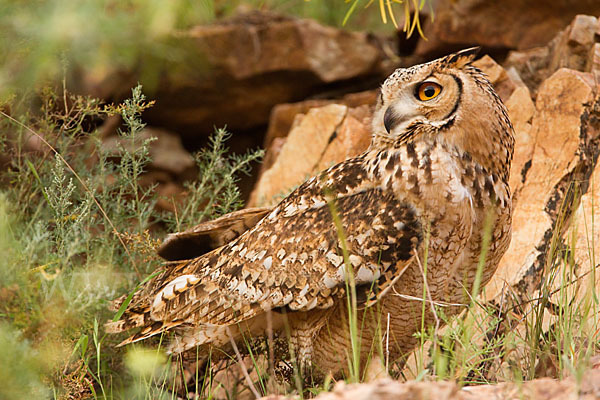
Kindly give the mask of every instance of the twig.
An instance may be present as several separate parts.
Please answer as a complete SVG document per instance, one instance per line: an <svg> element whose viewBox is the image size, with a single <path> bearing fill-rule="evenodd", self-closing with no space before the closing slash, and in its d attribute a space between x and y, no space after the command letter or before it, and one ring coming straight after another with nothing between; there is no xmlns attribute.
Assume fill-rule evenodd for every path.
<svg viewBox="0 0 600 400"><path fill-rule="evenodd" d="M440 322L435 309L435 304L431 296L431 293L427 282L427 278L424 269L417 252L415 252L415 258L422 274L424 280L424 284L429 302L431 306L431 310L435 321L435 329L434 331L437 335L438 329L439 331ZM424 298L421 300L427 302Z"/></svg>
<svg viewBox="0 0 600 400"><path fill-rule="evenodd" d="M269 309L266 314L267 324L267 337L268 341L269 359L269 367L271 376L275 376L274 363L274 339L273 330L272 311Z"/></svg>
<svg viewBox="0 0 600 400"><path fill-rule="evenodd" d="M387 313L387 317L386 336L386 357L385 364L386 370L389 374L389 341L390 321L390 313Z"/></svg>
<svg viewBox="0 0 600 400"><path fill-rule="evenodd" d="M254 395L257 400L262 397L256 389L249 375L246 367L240 352L230 331L229 326L225 326L226 330L233 348L237 358L238 358L238 363L245 378L248 384L250 389Z"/></svg>

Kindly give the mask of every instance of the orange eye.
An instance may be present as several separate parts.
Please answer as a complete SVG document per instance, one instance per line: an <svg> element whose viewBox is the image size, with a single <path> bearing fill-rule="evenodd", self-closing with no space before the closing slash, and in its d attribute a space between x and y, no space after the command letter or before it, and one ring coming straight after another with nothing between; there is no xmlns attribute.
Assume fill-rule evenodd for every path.
<svg viewBox="0 0 600 400"><path fill-rule="evenodd" d="M442 92L442 87L438 84L434 82L425 82L420 84L417 91L417 98L422 101L427 101L432 99L438 96Z"/></svg>

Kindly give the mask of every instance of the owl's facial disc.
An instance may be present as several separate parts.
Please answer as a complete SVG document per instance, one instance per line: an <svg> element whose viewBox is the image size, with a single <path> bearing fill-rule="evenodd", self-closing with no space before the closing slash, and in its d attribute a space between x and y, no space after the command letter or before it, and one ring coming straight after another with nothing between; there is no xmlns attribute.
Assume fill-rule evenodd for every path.
<svg viewBox="0 0 600 400"><path fill-rule="evenodd" d="M405 131L407 127L417 122L434 126L441 126L456 110L460 89L458 79L452 75L434 73L417 82L406 84L395 88L395 93L387 95L391 98L383 114L383 126L389 135L395 136Z"/></svg>

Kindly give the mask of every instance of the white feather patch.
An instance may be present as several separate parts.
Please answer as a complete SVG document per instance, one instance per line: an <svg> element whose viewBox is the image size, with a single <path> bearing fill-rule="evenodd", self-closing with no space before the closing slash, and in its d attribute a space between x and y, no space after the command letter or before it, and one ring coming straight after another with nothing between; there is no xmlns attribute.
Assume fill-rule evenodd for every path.
<svg viewBox="0 0 600 400"><path fill-rule="evenodd" d="M180 292L197 283L201 279L195 275L183 275L179 276L167 284L155 297L152 307L153 309L159 306L163 301L163 299L169 300L175 297L175 291Z"/></svg>
<svg viewBox="0 0 600 400"><path fill-rule="evenodd" d="M334 287L338 284L338 280L335 279L329 276L329 274L325 274L323 277L323 284L329 289L333 288Z"/></svg>
<svg viewBox="0 0 600 400"><path fill-rule="evenodd" d="M372 282L374 278L374 274L372 270L363 266L361 266L358 270L356 274L356 280L358 283L371 282Z"/></svg>
<svg viewBox="0 0 600 400"><path fill-rule="evenodd" d="M272 257L270 256L263 261L263 265L267 271L268 270L271 268L272 264Z"/></svg>

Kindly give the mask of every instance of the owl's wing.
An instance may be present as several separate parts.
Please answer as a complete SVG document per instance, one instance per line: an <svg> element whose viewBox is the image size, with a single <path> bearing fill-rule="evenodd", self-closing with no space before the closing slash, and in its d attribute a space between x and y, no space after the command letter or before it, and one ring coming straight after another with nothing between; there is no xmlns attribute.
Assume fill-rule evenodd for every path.
<svg viewBox="0 0 600 400"><path fill-rule="evenodd" d="M216 219L201 223L187 230L170 234L166 237L157 250L158 255L168 261L174 261L189 260L200 256L224 245L238 237L253 226L272 210L269 208L256 207L235 211L224 215ZM152 286L146 285L145 289L136 293L132 300L131 304L135 304L141 298L150 294ZM109 307L112 311L117 311L126 299L126 294L110 302Z"/></svg>
<svg viewBox="0 0 600 400"><path fill-rule="evenodd" d="M412 205L400 202L391 192L385 190L370 180L359 159L352 159L333 167L299 187L255 226L227 245L198 258L168 269L147 284L148 295L131 305L122 320L109 326L109 330L115 332L135 326L145 326L140 332L122 343L137 341L179 325L225 326L243 321L271 309L285 308L294 312L333 306L335 299L345 295L349 273L347 265L351 266L357 287L386 289L411 260L422 238L421 228ZM336 229L335 219L341 222L342 233ZM348 249L345 263L343 247Z"/></svg>
<svg viewBox="0 0 600 400"><path fill-rule="evenodd" d="M249 208L229 213L213 220L202 223L190 229L180 232L169 234L158 249L158 255L164 259L170 261L184 260L198 257L212 250L223 246L238 237L253 226L272 210L269 208Z"/></svg>

